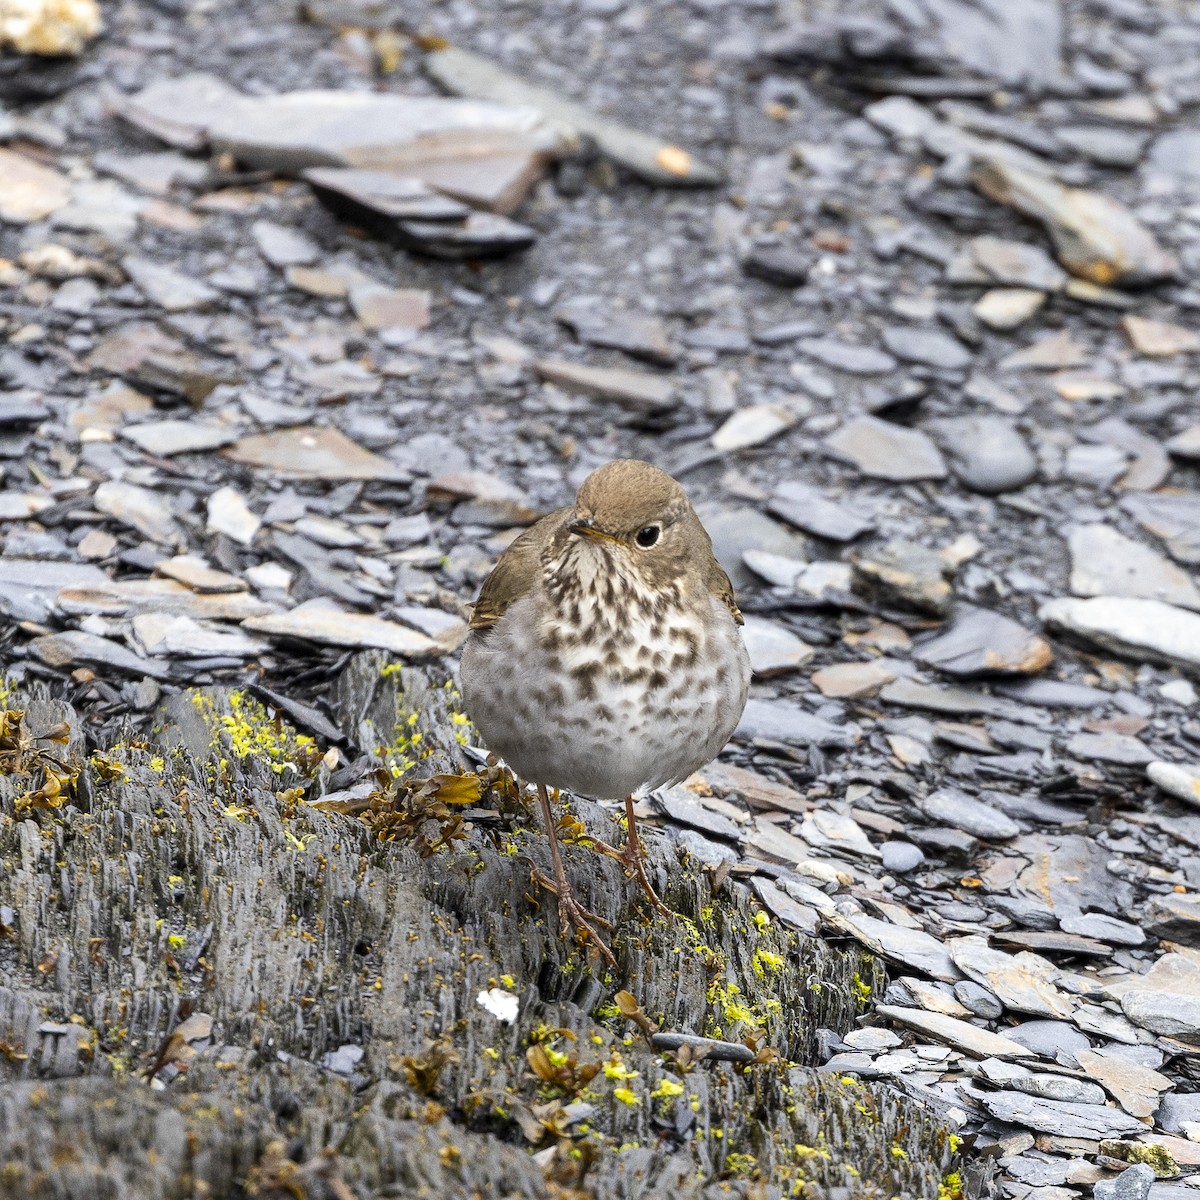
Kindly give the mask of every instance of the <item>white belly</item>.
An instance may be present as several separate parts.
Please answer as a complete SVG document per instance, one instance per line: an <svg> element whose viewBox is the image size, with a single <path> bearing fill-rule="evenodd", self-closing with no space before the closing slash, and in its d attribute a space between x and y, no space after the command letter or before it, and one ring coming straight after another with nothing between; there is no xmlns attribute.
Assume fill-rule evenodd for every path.
<svg viewBox="0 0 1200 1200"><path fill-rule="evenodd" d="M745 705L750 675L749 660L738 629L727 609L714 599L714 620L702 636L697 661L704 668L659 673L630 682L620 670L604 669L597 646L566 651L549 649L534 631L526 599L513 606L489 633L473 635L462 655L462 681L467 710L488 748L499 754L521 779L598 798L622 798L642 787L652 788L683 779L716 756L734 730ZM630 632L629 644L649 661L669 662L677 647L663 639L660 646L641 629ZM573 675L569 667L586 669Z"/></svg>

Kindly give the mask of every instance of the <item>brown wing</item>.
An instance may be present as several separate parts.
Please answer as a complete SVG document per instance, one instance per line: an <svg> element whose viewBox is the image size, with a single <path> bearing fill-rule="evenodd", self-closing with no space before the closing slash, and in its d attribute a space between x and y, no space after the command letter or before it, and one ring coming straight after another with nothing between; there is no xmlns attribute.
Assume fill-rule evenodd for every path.
<svg viewBox="0 0 1200 1200"><path fill-rule="evenodd" d="M729 610L737 624L744 625L744 620L736 601L733 586L728 576L715 557L710 557L710 564L708 570L707 587L711 594L723 602Z"/></svg>
<svg viewBox="0 0 1200 1200"><path fill-rule="evenodd" d="M541 553L547 542L565 519L571 509L560 509L543 518L520 535L501 556L481 587L479 596L474 604L469 626L473 630L487 630L493 627L510 607L533 589L541 569L540 560Z"/></svg>

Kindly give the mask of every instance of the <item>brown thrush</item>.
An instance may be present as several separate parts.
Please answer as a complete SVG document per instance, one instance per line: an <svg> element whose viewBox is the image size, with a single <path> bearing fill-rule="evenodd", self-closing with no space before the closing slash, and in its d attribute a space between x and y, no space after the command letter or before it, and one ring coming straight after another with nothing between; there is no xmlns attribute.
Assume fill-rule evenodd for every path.
<svg viewBox="0 0 1200 1200"><path fill-rule="evenodd" d="M580 906L563 871L547 787L565 788L584 796L625 800L628 834L623 852L598 843L638 878L656 908L669 914L648 881L640 854L633 793L683 780L717 755L736 727L746 702L750 670L731 582L713 555L711 541L680 484L658 468L638 460L616 460L591 473L578 491L575 504L546 516L514 541L485 581L473 611L471 633L462 655L461 678L466 708L488 747L501 756L517 776L536 785L549 836L555 879L538 881L557 894L562 933L574 926L615 962L596 926L612 927Z"/></svg>

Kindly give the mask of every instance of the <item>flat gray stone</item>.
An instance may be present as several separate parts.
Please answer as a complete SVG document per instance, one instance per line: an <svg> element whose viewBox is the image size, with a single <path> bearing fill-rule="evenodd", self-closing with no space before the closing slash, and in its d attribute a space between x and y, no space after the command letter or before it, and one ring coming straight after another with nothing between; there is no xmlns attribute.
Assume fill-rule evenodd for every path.
<svg viewBox="0 0 1200 1200"><path fill-rule="evenodd" d="M533 110L554 129L571 131L591 139L602 152L650 183L662 186L713 186L723 181L722 173L687 151L663 140L592 112L584 106L530 83L480 56L453 46L426 55L425 70L444 87L453 93Z"/></svg>
<svg viewBox="0 0 1200 1200"><path fill-rule="evenodd" d="M171 312L180 312L213 304L222 296L219 291L186 273L139 256L125 256L121 265L125 272L151 302Z"/></svg>
<svg viewBox="0 0 1200 1200"><path fill-rule="evenodd" d="M1116 945L1139 946L1145 943L1147 937L1141 927L1104 914L1092 913L1083 914L1065 913L1060 919L1060 927L1063 931L1109 942Z"/></svg>
<svg viewBox="0 0 1200 1200"><path fill-rule="evenodd" d="M940 331L915 327L891 327L883 330L882 336L885 346L900 361L924 365L944 370L957 371L969 367L973 356L963 344L953 337Z"/></svg>
<svg viewBox="0 0 1200 1200"><path fill-rule="evenodd" d="M946 578L948 563L934 551L918 543L901 540L893 540L878 548L861 554L852 559L852 587L860 594L881 602L938 616L948 615L953 598L952 588Z"/></svg>
<svg viewBox="0 0 1200 1200"><path fill-rule="evenodd" d="M965 975L991 990L1008 1010L1051 1019L1068 1018L1078 1003L1057 988L1051 979L1059 973L1050 963L1036 955L1026 952L1010 955L990 947L983 936L947 939L946 948L955 964Z"/></svg>
<svg viewBox="0 0 1200 1200"><path fill-rule="evenodd" d="M660 791L654 795L654 802L669 819L678 824L694 828L709 836L740 842L744 831L730 818L705 806L699 798L680 784Z"/></svg>
<svg viewBox="0 0 1200 1200"><path fill-rule="evenodd" d="M537 362L534 367L540 378L566 390L613 401L634 412L660 412L675 408L680 403L676 383L670 377L632 369L591 366L560 359L544 359Z"/></svg>
<svg viewBox="0 0 1200 1200"><path fill-rule="evenodd" d="M201 623L188 616L157 613L142 613L131 618L134 634L146 653L154 656L174 658L195 658L218 657L250 658L266 649L265 641L250 636L239 629L222 628Z"/></svg>
<svg viewBox="0 0 1200 1200"><path fill-rule="evenodd" d="M995 157L975 162L971 181L987 196L1041 222L1053 240L1058 261L1074 275L1097 284L1138 287L1174 278L1179 268L1178 260L1161 246L1151 232L1131 210L1106 194L1062 185L1051 178Z"/></svg>
<svg viewBox="0 0 1200 1200"><path fill-rule="evenodd" d="M761 677L790 672L800 669L813 659L814 649L780 624L769 619L749 614L744 617L743 635L750 657L753 672Z"/></svg>
<svg viewBox="0 0 1200 1200"><path fill-rule="evenodd" d="M1019 1092L977 1092L975 1098L995 1118L1040 1132L1066 1138L1081 1138L1095 1141L1144 1132L1145 1125L1120 1110L1097 1104L1068 1103L1045 1099Z"/></svg>
<svg viewBox="0 0 1200 1200"><path fill-rule="evenodd" d="M954 985L954 997L974 1015L989 1021L997 1020L1003 1015L1004 1006L991 990L968 978Z"/></svg>
<svg viewBox="0 0 1200 1200"><path fill-rule="evenodd" d="M1020 826L1009 816L956 788L943 787L917 800L918 807L929 817L947 826L959 829L975 837L987 840L1006 840L1020 835Z"/></svg>
<svg viewBox="0 0 1200 1200"><path fill-rule="evenodd" d="M29 644L30 651L41 661L52 667L86 666L109 669L139 677L148 677L161 680L169 677L168 665L145 658L109 639L81 631L70 631L35 637Z"/></svg>
<svg viewBox="0 0 1200 1200"><path fill-rule="evenodd" d="M935 445L923 432L864 415L850 421L825 439L825 444L830 451L851 463L867 476L899 482L945 478L947 469L945 461Z"/></svg>
<svg viewBox="0 0 1200 1200"><path fill-rule="evenodd" d="M1200 614L1155 600L1105 596L1087 599L1062 598L1050 601L1039 609L1039 618L1052 628L1070 633L1104 649L1140 660L1166 663L1187 668L1200 667Z"/></svg>
<svg viewBox="0 0 1200 1200"><path fill-rule="evenodd" d="M697 506L697 511L712 540L714 553L736 588L750 586L754 581L754 576L744 563L743 556L749 551L764 552L793 559L806 560L805 542L802 537L758 510L745 505L703 503Z"/></svg>
<svg viewBox="0 0 1200 1200"><path fill-rule="evenodd" d="M994 330L1007 331L1017 328L1033 317L1046 303L1046 293L1026 288L1006 287L990 289L972 305L972 313L981 323Z"/></svg>
<svg viewBox="0 0 1200 1200"><path fill-rule="evenodd" d="M1200 893L1170 893L1152 897L1146 907L1143 920L1146 930L1152 935L1188 946L1200 948Z"/></svg>
<svg viewBox="0 0 1200 1200"><path fill-rule="evenodd" d="M1075 1051L1088 1049L1091 1044L1088 1038L1074 1026L1063 1021L1046 1019L1026 1021L1007 1030L1007 1036L1016 1041L1034 1055L1054 1062L1061 1052L1073 1057Z"/></svg>
<svg viewBox="0 0 1200 1200"><path fill-rule="evenodd" d="M1152 761L1147 766L1147 774L1152 781L1164 791L1187 804L1200 809L1200 766L1190 764L1162 761Z"/></svg>
<svg viewBox="0 0 1200 1200"><path fill-rule="evenodd" d="M747 406L732 413L712 436L712 444L718 451L731 452L760 445L773 439L793 426L797 419L796 414L784 405L776 404L757 404Z"/></svg>
<svg viewBox="0 0 1200 1200"><path fill-rule="evenodd" d="M712 1061L749 1062L755 1058L754 1051L743 1043L732 1043L690 1034L673 1032L658 1032L651 1035L650 1041L655 1050L671 1052L687 1047L694 1052L697 1059L701 1057Z"/></svg>
<svg viewBox="0 0 1200 1200"><path fill-rule="evenodd" d="M1121 497L1120 504L1147 530L1163 540L1169 554L1177 561L1191 566L1200 565L1200 492L1159 493L1130 493Z"/></svg>
<svg viewBox="0 0 1200 1200"><path fill-rule="evenodd" d="M1000 674L1029 675L1044 669L1054 659L1049 643L1001 613L964 604L955 607L950 625L938 636L915 647L913 653L915 659L946 674L963 678Z"/></svg>
<svg viewBox="0 0 1200 1200"><path fill-rule="evenodd" d="M821 917L818 911L798 901L779 888L774 882L757 876L752 885L757 896L767 910L776 918L810 936L815 936L819 933L821 925Z"/></svg>
<svg viewBox="0 0 1200 1200"><path fill-rule="evenodd" d="M1043 1099L1062 1102L1102 1105L1106 1102L1106 1093L1098 1084L1065 1076L1046 1073L1032 1072L1022 1066L997 1060L988 1060L980 1065L983 1077L1003 1088L1020 1092Z"/></svg>
<svg viewBox="0 0 1200 1200"><path fill-rule="evenodd" d="M762 738L787 744L806 746L813 745L825 747L848 747L854 744L857 727L836 725L801 708L797 705L782 700L770 701L751 697L733 736L745 739Z"/></svg>
<svg viewBox="0 0 1200 1200"><path fill-rule="evenodd" d="M599 297L576 297L560 305L554 311L555 318L572 329L580 341L595 346L620 350L634 357L644 358L661 365L668 365L674 361L675 355L668 341L665 326L659 317L633 310L616 308Z"/></svg>
<svg viewBox="0 0 1200 1200"><path fill-rule="evenodd" d="M1026 1051L1023 1047L1007 1038L959 1019L938 1013L886 1004L876 1006L876 1014L910 1027L942 1043L978 1058L1008 1059L1025 1057Z"/></svg>
<svg viewBox="0 0 1200 1200"><path fill-rule="evenodd" d="M896 874L906 874L920 867L925 861L925 854L919 847L908 842L888 840L879 846L883 867L886 871Z"/></svg>
<svg viewBox="0 0 1200 1200"><path fill-rule="evenodd" d="M126 426L121 431L121 436L134 443L147 453L160 457L170 457L178 454L208 451L231 443L237 439L237 431L198 421L171 419Z"/></svg>
<svg viewBox="0 0 1200 1200"><path fill-rule="evenodd" d="M1200 1125L1200 1091L1190 1093L1173 1093L1164 1097L1158 1114L1158 1122L1164 1130L1170 1133L1183 1133L1183 1123Z"/></svg>
<svg viewBox="0 0 1200 1200"><path fill-rule="evenodd" d="M165 499L154 491L131 484L110 480L100 484L93 495L93 505L99 511L136 530L149 540L164 545L183 544L186 540Z"/></svg>
<svg viewBox="0 0 1200 1200"><path fill-rule="evenodd" d="M795 343L801 352L829 367L850 374L871 376L888 373L896 369L897 361L892 355L872 347L840 341L833 338L804 338Z"/></svg>
<svg viewBox="0 0 1200 1200"><path fill-rule="evenodd" d="M1018 490L1034 480L1038 473L1038 462L1027 442L1009 421L1000 416L983 414L937 420L930 423L928 429L947 456L953 473L966 487L983 494L998 494Z"/></svg>
<svg viewBox="0 0 1200 1200"><path fill-rule="evenodd" d="M1156 1175L1154 1169L1146 1163L1138 1163L1124 1169L1115 1178L1098 1180L1093 1187L1093 1200L1149 1200L1154 1195Z"/></svg>
<svg viewBox="0 0 1200 1200"><path fill-rule="evenodd" d="M863 914L830 918L839 928L843 929L873 951L912 970L939 980L952 983L962 978L945 947L939 940L921 930L911 929Z"/></svg>
<svg viewBox="0 0 1200 1200"><path fill-rule="evenodd" d="M1073 735L1066 744L1067 751L1079 758L1132 766L1148 764L1154 759L1153 751L1136 737L1106 731L1097 733L1081 732Z"/></svg>
<svg viewBox="0 0 1200 1200"><path fill-rule="evenodd" d="M768 503L768 510L774 515L814 536L840 542L848 542L875 528L872 521L855 513L843 504L827 498L817 489L800 481L793 480L780 483Z"/></svg>
<svg viewBox="0 0 1200 1200"><path fill-rule="evenodd" d="M273 637L315 642L319 644L359 648L379 648L407 657L425 657L443 652L437 643L422 633L369 614L347 612L311 603L286 612L251 618L243 622L243 628Z"/></svg>
<svg viewBox="0 0 1200 1200"><path fill-rule="evenodd" d="M263 257L274 266L279 267L312 265L321 258L322 250L314 241L298 230L266 220L257 220L251 226L251 233Z"/></svg>
<svg viewBox="0 0 1200 1200"><path fill-rule="evenodd" d="M400 171L419 176L419 163L430 157L457 159L464 155L535 150L552 154L566 148L566 139L532 107L388 92L313 89L266 96L246 96L211 76L199 74L155 82L123 101L119 112L128 120L183 147L196 150L207 142L217 152L229 152L249 167L297 174L305 168L337 166ZM432 141L438 149L431 157L428 147Z"/></svg>
<svg viewBox="0 0 1200 1200"><path fill-rule="evenodd" d="M1041 247L988 235L971 239L969 249L976 265L995 283L1043 292L1057 292L1063 289L1070 277Z"/></svg>
<svg viewBox="0 0 1200 1200"><path fill-rule="evenodd" d="M1071 556L1070 588L1075 595L1088 597L1103 596L1126 597L1157 600L1189 609L1200 610L1200 590L1186 572L1147 546L1128 537L1108 525L1095 523L1077 526L1070 532L1068 540Z"/></svg>
<svg viewBox="0 0 1200 1200"><path fill-rule="evenodd" d="M0 611L15 620L45 623L52 612L59 592L67 588L88 588L107 585L110 581L106 573L90 563L59 562L6 555L0 556Z"/></svg>

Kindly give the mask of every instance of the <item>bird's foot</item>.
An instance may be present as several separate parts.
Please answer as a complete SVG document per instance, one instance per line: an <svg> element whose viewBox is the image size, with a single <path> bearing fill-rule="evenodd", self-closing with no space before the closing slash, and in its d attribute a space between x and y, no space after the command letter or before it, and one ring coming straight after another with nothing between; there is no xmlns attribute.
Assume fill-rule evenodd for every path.
<svg viewBox="0 0 1200 1200"><path fill-rule="evenodd" d="M646 873L639 842L635 839L631 839L620 849L599 840L593 842L595 849L620 863L628 877L637 879L654 909L669 919L675 919L678 915L665 905L655 890Z"/></svg>
<svg viewBox="0 0 1200 1200"><path fill-rule="evenodd" d="M611 922L583 907L565 877L557 881L535 869L532 874L535 883L556 895L561 936L565 942L573 931L576 939L596 948L601 955L613 969L618 969L617 961L604 936L597 930L597 925L610 934L615 928Z"/></svg>

